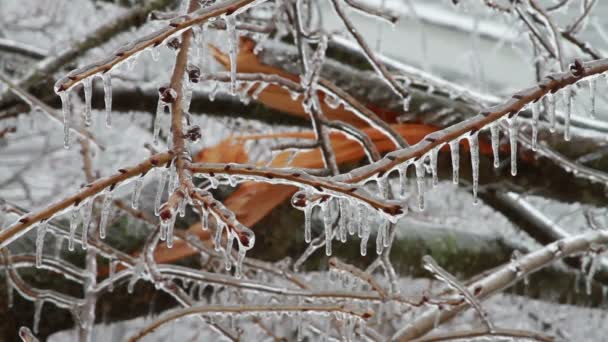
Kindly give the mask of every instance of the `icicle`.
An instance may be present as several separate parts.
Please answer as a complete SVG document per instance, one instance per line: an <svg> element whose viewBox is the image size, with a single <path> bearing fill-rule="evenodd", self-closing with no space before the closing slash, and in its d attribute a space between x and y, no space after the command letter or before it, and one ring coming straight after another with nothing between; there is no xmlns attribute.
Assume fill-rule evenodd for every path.
<svg viewBox="0 0 608 342"><path fill-rule="evenodd" d="M437 161L439 148L433 148L430 152L430 163L432 175L432 183L433 187L436 187L438 183L438 178Z"/></svg>
<svg viewBox="0 0 608 342"><path fill-rule="evenodd" d="M512 176L517 176L517 142L518 128L519 130L517 119L518 118L514 117L508 120L509 128L509 138L511 154L511 172Z"/></svg>
<svg viewBox="0 0 608 342"><path fill-rule="evenodd" d="M385 222L383 223L384 227L383 243L384 247L389 247L390 243L390 228L391 226L388 220L385 220L384 218L380 218Z"/></svg>
<svg viewBox="0 0 608 342"><path fill-rule="evenodd" d="M449 142L449 147L450 145L453 174L453 183L458 185L459 181L459 166L460 162L459 149L459 140L457 139Z"/></svg>
<svg viewBox="0 0 608 342"><path fill-rule="evenodd" d="M587 295L591 295L592 289L592 284L593 278L602 259L599 253L592 258L592 260L586 278L586 293Z"/></svg>
<svg viewBox="0 0 608 342"><path fill-rule="evenodd" d="M493 162L494 168L498 168L500 165L499 147L500 133L499 128L497 123L495 123L490 125L491 137L491 143L493 154Z"/></svg>
<svg viewBox="0 0 608 342"><path fill-rule="evenodd" d="M322 205L321 208L323 215L323 220L325 231L325 247L326 255L329 256L332 254L332 221L330 204L332 203L328 199L328 202Z"/></svg>
<svg viewBox="0 0 608 342"><path fill-rule="evenodd" d="M69 149L70 145L70 125L71 109L71 105L69 96L69 92L63 90L60 94L62 105L62 111L64 127L64 148Z"/></svg>
<svg viewBox="0 0 608 342"><path fill-rule="evenodd" d="M348 232L350 235L354 235L357 231L360 219L360 214L358 206L355 205L354 207L347 209L352 212L351 213L352 217L349 217L347 226ZM344 205L343 210L350 206L351 204L345 201L343 204Z"/></svg>
<svg viewBox="0 0 608 342"><path fill-rule="evenodd" d="M425 205L424 198L424 184L425 170L424 163L423 159L420 159L415 162L416 176L417 180L418 196L418 202L419 208L420 210L424 210Z"/></svg>
<svg viewBox="0 0 608 342"><path fill-rule="evenodd" d="M177 212L179 215L179 217L183 217L186 216L186 204L188 204L188 200L185 196L179 203L179 205L177 208Z"/></svg>
<svg viewBox="0 0 608 342"><path fill-rule="evenodd" d="M36 268L40 268L42 264L43 248L44 242L44 238L46 233L47 227L47 221L43 221L38 225L37 230L36 243Z"/></svg>
<svg viewBox="0 0 608 342"><path fill-rule="evenodd" d="M311 237L312 223L312 216L313 208L314 206L310 203L309 203L305 206L304 210L305 220L305 241L306 243L310 243L312 239Z"/></svg>
<svg viewBox="0 0 608 342"><path fill-rule="evenodd" d="M590 117L592 118L596 118L596 99L597 85L597 81L596 79L592 79L589 83L590 91Z"/></svg>
<svg viewBox="0 0 608 342"><path fill-rule="evenodd" d="M539 116L540 112L538 107L539 103L533 103L532 106L532 120L533 118L532 127L532 148L535 152L537 148L538 134Z"/></svg>
<svg viewBox="0 0 608 342"><path fill-rule="evenodd" d="M551 94L549 94L545 97L547 97L547 101L545 103L547 106L546 111L548 112L550 124L550 131L551 133L555 132L556 122L556 100L555 95Z"/></svg>
<svg viewBox="0 0 608 342"><path fill-rule="evenodd" d="M242 265L246 255L246 249L241 246L240 246L238 251L237 260L235 267L235 277L239 280L242 276Z"/></svg>
<svg viewBox="0 0 608 342"><path fill-rule="evenodd" d="M378 229L376 239L376 254L381 255L383 251L384 245L383 241L385 232L385 226L384 224L380 224L379 226L378 224Z"/></svg>
<svg viewBox="0 0 608 342"><path fill-rule="evenodd" d="M40 299L36 299L34 302L34 310L33 327L34 335L38 333L39 324L41 315L42 308L44 303L44 301Z"/></svg>
<svg viewBox="0 0 608 342"><path fill-rule="evenodd" d="M105 195L102 207L100 222L99 227L99 235L101 239L104 239L106 235L106 228L108 221L111 209L111 206L113 201L113 197L112 192L108 191Z"/></svg>
<svg viewBox="0 0 608 342"><path fill-rule="evenodd" d="M92 89L92 79L90 78L86 78L83 83L84 88L85 102L84 122L86 126L90 126L91 124L91 111Z"/></svg>
<svg viewBox="0 0 608 342"><path fill-rule="evenodd" d="M369 224L365 224L363 221L361 225L362 232L360 248L360 254L365 257L367 250L367 244L369 237L370 233L370 229Z"/></svg>
<svg viewBox="0 0 608 342"><path fill-rule="evenodd" d="M236 27L236 21L235 16L231 15L225 15L224 19L226 26L226 31L228 35L229 54L230 60L230 93L234 96L236 93L236 84L237 62L238 41L238 37Z"/></svg>
<svg viewBox="0 0 608 342"><path fill-rule="evenodd" d="M167 235L167 225L166 221L161 220L160 226L159 239L162 241L166 241Z"/></svg>
<svg viewBox="0 0 608 342"><path fill-rule="evenodd" d="M407 189L407 169L409 164L408 163L404 163L404 164L399 165L397 169L398 170L399 178L400 190L399 195L402 199L406 199Z"/></svg>
<svg viewBox="0 0 608 342"><path fill-rule="evenodd" d="M227 229L227 232L226 247L224 251L224 257L225 267L226 271L230 271L232 267L232 262L230 257L231 255L234 242L233 240L235 237L233 232L231 229Z"/></svg>
<svg viewBox="0 0 608 342"><path fill-rule="evenodd" d="M174 232L173 234L176 217L176 213L173 213L170 219L166 221L166 244L168 248L172 248L173 244Z"/></svg>
<svg viewBox="0 0 608 342"><path fill-rule="evenodd" d="M358 229L358 230L357 234L359 238L362 238L364 234L364 229L368 226L368 222L367 221L368 217L366 214L367 208L366 210L365 206L361 205L362 206L358 206L358 211L357 209L359 220L360 218L360 222L357 223Z"/></svg>
<svg viewBox="0 0 608 342"><path fill-rule="evenodd" d="M218 221L216 225L216 234L214 240L214 245L215 251L220 251L221 249L221 241L222 233L225 224L221 221L215 220Z"/></svg>
<svg viewBox="0 0 608 342"><path fill-rule="evenodd" d="M411 101L411 97L412 96L408 95L402 99L403 110L404 112L408 112L410 108Z"/></svg>
<svg viewBox="0 0 608 342"><path fill-rule="evenodd" d="M111 121L112 99L112 93L111 78L110 74L106 73L105 72L102 76L104 92L104 98L106 114L105 122L107 127L111 127Z"/></svg>
<svg viewBox="0 0 608 342"><path fill-rule="evenodd" d="M303 333L302 315L300 313L296 313L295 319L296 329L296 341L303 341L304 338Z"/></svg>
<svg viewBox="0 0 608 342"><path fill-rule="evenodd" d="M340 215L339 224L339 237L341 242L344 243L347 241L347 219L348 221L347 212L347 206L348 204L342 199L341 199L337 201L338 209Z"/></svg>
<svg viewBox="0 0 608 342"><path fill-rule="evenodd" d="M159 97L157 105L156 114L154 122L153 133L153 141L154 145L158 145L162 118L165 111L165 104L160 97Z"/></svg>
<svg viewBox="0 0 608 342"><path fill-rule="evenodd" d="M82 210L83 210L82 215L82 223L83 229L82 227L81 245L82 249L87 249L88 245L88 230L92 214L92 210L94 201L94 199L90 199L83 205Z"/></svg>
<svg viewBox="0 0 608 342"><path fill-rule="evenodd" d="M166 169L162 169L161 172L160 176L156 195L155 199L155 203L154 212L156 216L158 216L160 211L162 197L167 179L168 172Z"/></svg>
<svg viewBox="0 0 608 342"><path fill-rule="evenodd" d="M209 226L209 213L207 209L201 208L200 219L201 217L201 227L203 231L208 230Z"/></svg>
<svg viewBox="0 0 608 342"><path fill-rule="evenodd" d="M109 265L109 272L108 276L109 282L109 292L113 292L114 288L114 279L116 270L116 266L118 262L118 261L111 259L110 258Z"/></svg>
<svg viewBox="0 0 608 342"><path fill-rule="evenodd" d="M143 175L142 175L136 179L133 188L131 205L133 209L138 209L139 201L143 185Z"/></svg>
<svg viewBox="0 0 608 342"><path fill-rule="evenodd" d="M476 204L478 203L477 195L479 179L479 159L478 138L477 133L473 133L468 136L469 146L470 144L471 164L472 168L473 188L473 203Z"/></svg>
<svg viewBox="0 0 608 342"><path fill-rule="evenodd" d="M565 97L566 105L566 114L564 120L564 138L566 141L570 141L571 137L570 130L570 124L572 112L573 102L573 98L575 94L573 89L572 88L568 89L563 93L566 98Z"/></svg>
<svg viewBox="0 0 608 342"><path fill-rule="evenodd" d="M69 252L74 250L74 239L76 228L78 227L78 223L79 211L77 208L73 208L71 213L70 220L69 238L68 248Z"/></svg>

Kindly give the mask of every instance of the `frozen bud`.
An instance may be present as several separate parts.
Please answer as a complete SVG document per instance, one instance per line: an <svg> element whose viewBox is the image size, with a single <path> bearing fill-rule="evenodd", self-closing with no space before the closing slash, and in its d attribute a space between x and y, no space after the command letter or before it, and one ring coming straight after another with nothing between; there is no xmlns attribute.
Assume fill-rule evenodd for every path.
<svg viewBox="0 0 608 342"><path fill-rule="evenodd" d="M252 230L249 229L243 226L242 225L237 233L238 238L242 247L248 250L252 248L254 246L255 240L255 235Z"/></svg>
<svg viewBox="0 0 608 342"><path fill-rule="evenodd" d="M199 126L195 125L189 128L185 134L185 138L186 138L192 142L196 143L200 140L202 136L201 131Z"/></svg>
<svg viewBox="0 0 608 342"><path fill-rule="evenodd" d="M172 88L168 87L160 87L159 90L159 95L162 101L166 103L174 103L177 96L177 92Z"/></svg>
<svg viewBox="0 0 608 342"><path fill-rule="evenodd" d="M307 206L309 201L305 193L300 191L293 195L292 199L291 201L293 206L297 208L302 208Z"/></svg>
<svg viewBox="0 0 608 342"><path fill-rule="evenodd" d="M173 210L173 209L166 206L163 206L160 211L159 214L160 219L164 222L166 222L170 220L173 216L174 215Z"/></svg>
<svg viewBox="0 0 608 342"><path fill-rule="evenodd" d="M575 77L579 77L583 76L585 68L584 67L582 63L579 59L575 59L573 63L569 66L570 71Z"/></svg>
<svg viewBox="0 0 608 342"><path fill-rule="evenodd" d="M167 45L170 49L177 50L181 47L181 41L177 38L172 38L167 44Z"/></svg>
<svg viewBox="0 0 608 342"><path fill-rule="evenodd" d="M483 290L483 286L479 285L475 286L473 293L475 296L479 296Z"/></svg>
<svg viewBox="0 0 608 342"><path fill-rule="evenodd" d="M195 65L189 64L188 63L187 71L190 82L194 83L198 83L200 80L200 68Z"/></svg>

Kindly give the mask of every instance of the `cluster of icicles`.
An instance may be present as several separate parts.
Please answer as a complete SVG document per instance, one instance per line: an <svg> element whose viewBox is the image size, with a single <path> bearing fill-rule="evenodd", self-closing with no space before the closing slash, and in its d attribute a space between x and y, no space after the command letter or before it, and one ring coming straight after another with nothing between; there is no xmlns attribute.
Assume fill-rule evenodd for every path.
<svg viewBox="0 0 608 342"><path fill-rule="evenodd" d="M154 33L132 42L116 50L111 57L99 62L74 70L56 82L54 87L56 94L60 96L62 104L62 113L64 125L64 148L70 148L70 122L73 113L70 96L70 91L82 85L84 91L85 105L83 116L85 125L90 126L92 121L91 114L92 91L93 79L97 76L102 78L105 105L106 125L111 127L112 95L112 86L110 69L89 76L73 84L66 90L63 85L77 78L81 75L102 65L113 62L115 56L123 56L125 52L135 48L140 45L149 41L150 37L155 37L159 33ZM236 61L238 50L238 32L236 28L236 15L244 10L240 9L231 15L223 15L219 17L225 22L228 39L230 66L230 91L233 95L237 93L236 68ZM134 68L137 59L142 52L148 50L151 54L153 60L158 60L160 47L151 46L137 52L116 64L112 65L112 69L123 65L130 70ZM217 18L213 17L201 25L193 27L195 37L197 54L202 58L202 51L207 43L204 37L206 28ZM169 37L164 41L170 41L184 32L180 31ZM159 102L158 111L165 109ZM259 91L256 96L262 91L264 87L260 87ZM157 129L155 124L155 133Z"/></svg>
<svg viewBox="0 0 608 342"><path fill-rule="evenodd" d="M194 208L197 208L200 217L202 229L207 231L211 226L211 218L215 223L215 234L213 239L215 250L219 252L223 252L226 270L230 271L233 265L232 256L232 249L235 241L238 247L237 257L234 263L235 269L235 277L240 278L242 275L242 264L248 250L252 248L255 242L255 236L253 232L238 221L233 213L212 197L209 193L201 192L200 199L193 200L185 196L181 199L177 209L177 213L181 217L185 217L185 209L187 204ZM173 166L169 172L162 170L155 202L155 214L161 217L160 234L160 239L165 241L169 248L173 246L173 230L177 214L174 213L172 207L167 209L171 212L165 219L161 213L163 210L161 202L167 178L169 178L169 194L176 190L177 177ZM225 235L226 239L225 246L222 246L222 239ZM207 203L214 203L213 208Z"/></svg>

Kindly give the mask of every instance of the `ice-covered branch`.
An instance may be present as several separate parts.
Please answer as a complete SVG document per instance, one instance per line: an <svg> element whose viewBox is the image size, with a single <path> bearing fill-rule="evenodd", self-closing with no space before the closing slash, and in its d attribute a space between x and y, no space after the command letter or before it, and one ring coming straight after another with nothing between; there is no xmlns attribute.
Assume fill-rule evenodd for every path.
<svg viewBox="0 0 608 342"><path fill-rule="evenodd" d="M162 43L166 40L188 30L192 27L203 23L210 19L225 14L233 15L243 11L253 4L260 1L252 0L229 0L207 6L189 14L177 17L170 21L169 25L165 28L134 41L120 48L111 55L104 59L79 68L71 72L66 76L58 80L55 85L56 92L60 92L67 91L85 79L96 75L106 73L119 64L134 56L136 54L150 48L154 48Z"/></svg>
<svg viewBox="0 0 608 342"><path fill-rule="evenodd" d="M548 75L536 86L517 92L509 99L498 105L483 110L475 116L456 124L428 135L420 142L410 147L389 153L381 161L364 166L342 175L333 178L336 180L349 183L358 182L369 178L376 174L386 174L402 163L421 158L434 149L452 141L457 140L469 134L474 134L478 131L503 118L515 116L529 105L572 85L582 80L598 76L608 71L608 59L603 59L583 63L578 61L572 65L570 71Z"/></svg>
<svg viewBox="0 0 608 342"><path fill-rule="evenodd" d="M322 197L325 192L333 196L349 198L365 203L372 208L379 210L389 215L398 217L404 213L404 209L401 201L385 200L368 193L361 187L333 181L331 178L314 176L308 174L300 170L294 170L260 167L252 165L235 164L194 163L191 167L192 172L201 174L205 176L215 177L217 175L225 175L232 178L236 182L248 180L252 180L278 184L284 184L307 188Z"/></svg>
<svg viewBox="0 0 608 342"><path fill-rule="evenodd" d="M38 109L55 121L61 124L66 125L53 108L44 103L21 87L11 81L0 72L0 82L5 83L11 91L29 105L31 110L34 111ZM95 145L103 149L103 147L99 145L91 133L85 130L68 126L65 128L72 130L78 134L80 138L91 140Z"/></svg>
<svg viewBox="0 0 608 342"><path fill-rule="evenodd" d="M274 313L276 314L300 312L306 314L320 314L343 313L349 316L357 317L362 320L366 320L373 316L371 311L363 311L343 305L287 305L277 304L275 305L249 305L227 306L197 306L183 309L173 310L165 314L144 328L137 334L128 340L132 342L138 341L153 332L162 325L180 318L199 314L210 315L208 316L229 314L232 315L245 315L265 313Z"/></svg>
<svg viewBox="0 0 608 342"><path fill-rule="evenodd" d="M363 51L369 62L376 71L385 81L392 91L393 91L403 99L403 108L407 111L409 107L409 101L411 100L409 92L404 87L404 86L397 81L395 79L384 65L378 61L374 53L357 30L344 11L340 2L342 0L331 0L332 5L334 10L348 31Z"/></svg>
<svg viewBox="0 0 608 342"><path fill-rule="evenodd" d="M468 290L480 298L485 298L512 285L526 276L562 258L585 252L596 245L604 245L608 243L608 231L592 231L557 241L517 259L476 281L468 286ZM424 335L430 331L436 326L436 322L442 323L452 318L459 312L469 307L465 304L448 309L440 310L432 308L415 317L411 322L397 331L391 338L392 340L409 341Z"/></svg>
<svg viewBox="0 0 608 342"><path fill-rule="evenodd" d="M39 211L25 215L12 225L0 231L0 246L4 247L14 241L34 227L34 225L42 221L47 221L69 209L72 206L78 206L92 199L97 195L107 189L112 190L122 182L145 173L151 169L168 163L173 157L171 151L157 154L135 166L118 170L119 172L111 176L100 179L92 183L88 184L80 191L45 208Z"/></svg>

